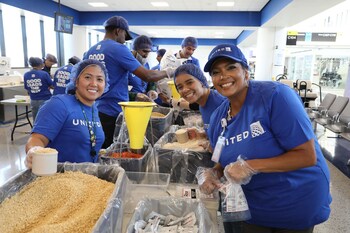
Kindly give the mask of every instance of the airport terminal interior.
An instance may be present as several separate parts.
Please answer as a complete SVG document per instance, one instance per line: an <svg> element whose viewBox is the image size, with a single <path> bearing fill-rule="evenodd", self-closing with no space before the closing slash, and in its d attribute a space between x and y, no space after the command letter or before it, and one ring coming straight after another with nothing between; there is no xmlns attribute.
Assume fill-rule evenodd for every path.
<svg viewBox="0 0 350 233"><path fill-rule="evenodd" d="M281 82L293 89L300 97L330 171L331 212L328 220L315 226L313 233L350 233L350 46L350 0L321 0L309 1L287 0L282 1L266 0L227 0L223 1L207 0L194 0L192 4L185 0L173 1L125 1L121 3L112 0L96 1L94 6L88 1L56 0L24 1L0 0L0 205L7 195L14 195L23 184L8 186L32 174L25 165L25 147L34 124L29 95L24 88L23 75L32 68L27 64L30 57L45 57L49 52L58 58L51 70L51 77L59 67L64 66L69 58L75 56L82 59L86 51L105 37L103 22L112 15L120 15L128 19L130 32L133 39L144 34L154 42L147 60L150 68L158 65L157 50L166 49L170 54L179 51L184 38L190 36L199 39L193 56L199 59L199 66L203 72L211 50L218 44L229 43L237 45L243 52L249 63L249 74L251 80ZM130 225L137 217L134 209L141 198L174 197L192 200L184 194L186 190L191 190L192 199L201 199L208 212L209 224L213 221L215 227L198 224L211 233L225 233L221 214L218 210L218 196L213 199L200 194L195 176L196 170L204 161L191 161L188 157L202 153L186 152L185 160L163 159L169 149L181 154L182 150L158 148L166 140L173 140L181 127L191 127L204 128L199 110L177 109L171 106L153 108L153 112L162 115L161 119L150 117L145 124L146 129L142 136L148 144L142 148L143 159L133 157L129 162L119 158L105 157L99 161L101 166L119 164L126 172L126 181L118 178L117 182L125 183L124 189L134 189L135 194L125 190L118 191L125 199L123 213L119 213L115 203L109 212L103 212L108 216L125 215L123 220L110 223L114 230L104 228L100 218L97 225L102 228L92 232L129 232ZM126 145L119 143L124 136L128 137L124 117L117 117L114 134L113 153ZM169 98L175 99L176 88L168 84ZM209 85L213 85L210 75L205 71L205 77ZM126 41L125 45L132 51L134 41ZM58 20L64 20L64 25L57 26ZM151 175L157 174L157 178L150 178L146 171ZM106 152L113 156L111 146ZM161 177L162 171L169 175L165 178ZM161 162L169 169L158 167ZM203 217L198 217L196 212L197 221L203 221ZM204 155L211 155L207 150ZM39 1L41 7L36 7Z"/></svg>

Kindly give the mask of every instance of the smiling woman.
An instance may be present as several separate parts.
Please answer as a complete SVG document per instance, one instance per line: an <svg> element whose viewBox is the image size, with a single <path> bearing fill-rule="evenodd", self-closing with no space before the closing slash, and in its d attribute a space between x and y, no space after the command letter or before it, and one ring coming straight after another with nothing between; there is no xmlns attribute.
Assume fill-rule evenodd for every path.
<svg viewBox="0 0 350 233"><path fill-rule="evenodd" d="M71 94L56 95L46 102L39 112L31 135L26 145L26 166L31 167L33 153L37 150L43 147L55 148L58 152L58 162L96 162L98 157L98 153L104 141L104 135L99 117L97 108L94 101L101 96L108 88L108 75L105 66L97 60L87 59L75 65L72 70L70 78L70 82L67 86L67 92Z"/></svg>

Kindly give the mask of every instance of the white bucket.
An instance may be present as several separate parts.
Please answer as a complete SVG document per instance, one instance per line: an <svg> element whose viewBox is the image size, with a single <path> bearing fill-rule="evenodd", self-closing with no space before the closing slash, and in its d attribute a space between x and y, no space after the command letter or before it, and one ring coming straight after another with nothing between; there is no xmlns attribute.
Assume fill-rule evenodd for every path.
<svg viewBox="0 0 350 233"><path fill-rule="evenodd" d="M54 174L57 172L57 168L58 152L57 150L50 148L44 148L42 149L36 150L33 155L32 164L32 171L35 175L40 176L49 176Z"/></svg>

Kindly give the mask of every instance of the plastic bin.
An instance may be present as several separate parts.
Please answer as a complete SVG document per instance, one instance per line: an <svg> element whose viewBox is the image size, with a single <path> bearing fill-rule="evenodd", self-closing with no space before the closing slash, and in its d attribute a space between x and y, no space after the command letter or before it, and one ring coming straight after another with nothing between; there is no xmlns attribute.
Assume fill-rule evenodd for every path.
<svg viewBox="0 0 350 233"><path fill-rule="evenodd" d="M126 172L126 176L128 177L128 189L126 196L125 213L133 213L136 206L139 201L143 198L147 197L151 198L168 196L167 189L169 184L170 178L170 174L162 173L155 173L133 172Z"/></svg>
<svg viewBox="0 0 350 233"><path fill-rule="evenodd" d="M204 205L200 201L180 198L167 197L165 198L155 199L151 199L147 198L142 200L138 203L134 213L128 225L127 233L135 233L134 227L136 221L141 220L147 220L146 217L153 211L163 215L173 215L179 217L184 216L189 213L193 211L196 217L196 224L199 228L199 232L212 233L217 232L216 224L212 221Z"/></svg>
<svg viewBox="0 0 350 233"><path fill-rule="evenodd" d="M152 148L150 144L144 146L144 148L140 150L139 154L143 154L144 155L140 158L115 158L111 157L111 154L115 152L127 152L125 151L131 152L131 150L129 144L123 143L124 144L113 143L107 150L106 154L100 156L99 159L100 164L104 164L108 165L113 164L118 164L127 171L141 172L145 172L147 168L147 166L148 160L152 153Z"/></svg>
<svg viewBox="0 0 350 233"><path fill-rule="evenodd" d="M171 173L170 181L176 183L192 183L197 184L197 180L195 176L198 167L213 167L215 164L211 159L212 154L207 151L200 152L180 149L176 149L172 150L168 149L162 149L163 145L167 143L176 141L175 133L169 132L164 134L155 145L153 151L153 155L154 157L149 160L151 164L149 167L152 168L152 171L162 173Z"/></svg>
<svg viewBox="0 0 350 233"><path fill-rule="evenodd" d="M57 171L62 173L66 171L80 171L87 174L93 175L104 180L115 183L115 188L109 200L106 208L96 223L92 231L93 232L108 232L112 233L117 232L122 232L122 225L125 197L125 191L127 183L127 179L124 170L118 166L112 166L89 163L59 163ZM31 170L25 170L14 177L6 183L0 188L0 204L6 198L13 196L25 186L35 180L38 177L32 173Z"/></svg>

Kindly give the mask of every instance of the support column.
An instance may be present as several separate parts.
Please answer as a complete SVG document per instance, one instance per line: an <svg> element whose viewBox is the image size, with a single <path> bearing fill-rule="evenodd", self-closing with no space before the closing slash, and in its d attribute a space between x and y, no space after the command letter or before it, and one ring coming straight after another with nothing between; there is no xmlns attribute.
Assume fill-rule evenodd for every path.
<svg viewBox="0 0 350 233"><path fill-rule="evenodd" d="M286 39L286 28L259 28L258 31L256 57L256 61L255 80L261 80L270 81L274 79L278 74L283 74L284 70Z"/></svg>

